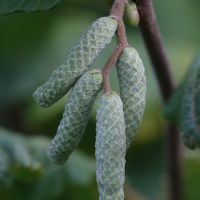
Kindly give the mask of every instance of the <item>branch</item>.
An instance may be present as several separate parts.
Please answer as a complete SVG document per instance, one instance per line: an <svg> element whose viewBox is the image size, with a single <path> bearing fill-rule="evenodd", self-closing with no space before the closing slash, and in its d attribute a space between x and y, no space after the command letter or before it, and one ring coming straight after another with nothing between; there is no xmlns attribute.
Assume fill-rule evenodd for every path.
<svg viewBox="0 0 200 200"><path fill-rule="evenodd" d="M175 82L172 76L170 69L170 64L165 51L162 41L160 32L157 23L154 11L153 9L152 0L135 0L139 14L140 18L139 27L144 41L147 49L158 80L163 100L165 103L167 101L175 88Z"/></svg>
<svg viewBox="0 0 200 200"><path fill-rule="evenodd" d="M170 70L170 64L165 51L162 41L161 36L156 19L152 3L152 0L134 0L135 4L136 3L140 18L139 28L146 46L147 50L155 72L159 85L162 96L163 102L166 103L175 88L175 82L173 78L172 74ZM170 200L183 200L182 194L181 181L180 158L180 149L178 143L178 128L172 125L169 125L168 130L166 141L167 160L168 168L168 173L170 181L169 185L170 195Z"/></svg>
<svg viewBox="0 0 200 200"><path fill-rule="evenodd" d="M179 140L178 135L179 135L179 131L177 126L170 124L167 128L167 133L165 136L165 149L166 161L168 172L169 183L168 187L169 193L169 199L172 200L183 200L182 187L181 181L182 183L181 174L181 157L182 157L179 144Z"/></svg>
<svg viewBox="0 0 200 200"><path fill-rule="evenodd" d="M102 69L103 81L103 85L104 93L111 92L109 80L109 75L118 58L120 54L123 49L124 48L128 46L125 30L124 24L122 19L125 5L126 4L128 3L127 0L115 0L110 15L111 18L115 19L118 23L117 32L116 30L117 36L117 45L106 63Z"/></svg>
<svg viewBox="0 0 200 200"><path fill-rule="evenodd" d="M110 56L108 60L102 69L103 81L103 87L104 93L111 92L109 79L109 75L119 56L122 50L121 46L119 46L117 45L114 50Z"/></svg>

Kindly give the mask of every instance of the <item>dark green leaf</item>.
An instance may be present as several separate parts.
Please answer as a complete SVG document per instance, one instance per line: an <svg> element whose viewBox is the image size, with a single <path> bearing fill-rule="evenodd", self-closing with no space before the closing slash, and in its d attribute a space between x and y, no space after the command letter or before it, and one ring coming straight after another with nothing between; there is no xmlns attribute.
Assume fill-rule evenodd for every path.
<svg viewBox="0 0 200 200"><path fill-rule="evenodd" d="M183 96L185 87L185 84L183 84L179 86L173 94L168 102L164 108L163 113L163 115L167 121L168 121L173 124L177 124L177 126L180 122L180 112L181 104L181 100Z"/></svg>
<svg viewBox="0 0 200 200"><path fill-rule="evenodd" d="M171 97L165 107L163 111L164 116L170 123L180 125L180 140L187 146L191 149L193 149L200 145L200 53L198 53L193 62L184 80Z"/></svg>
<svg viewBox="0 0 200 200"><path fill-rule="evenodd" d="M163 115L170 123L179 125L180 123L180 113L182 101L184 94L187 89L187 88L191 81L192 81L195 79L197 71L200 66L200 53L198 53L189 69L187 74L183 81L180 85L175 91L172 95L168 102L165 106L163 111Z"/></svg>
<svg viewBox="0 0 200 200"><path fill-rule="evenodd" d="M190 148L193 149L197 146L196 142L194 137L199 134L199 132L197 128L196 119L194 111L194 103L193 94L194 86L194 82L192 82L192 83L187 86L189 87L187 87L184 95L182 101L180 115L180 132L181 130L180 138L183 143Z"/></svg>
<svg viewBox="0 0 200 200"><path fill-rule="evenodd" d="M62 1L60 0L1 0L0 3L0 14L8 14L21 11L26 12L38 11L45 10L49 9L53 7L60 2Z"/></svg>

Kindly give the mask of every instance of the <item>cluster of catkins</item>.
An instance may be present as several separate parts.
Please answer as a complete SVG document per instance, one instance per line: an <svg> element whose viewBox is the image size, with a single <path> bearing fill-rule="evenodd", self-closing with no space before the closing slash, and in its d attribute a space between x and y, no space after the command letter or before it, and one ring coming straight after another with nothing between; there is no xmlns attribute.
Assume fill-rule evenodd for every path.
<svg viewBox="0 0 200 200"><path fill-rule="evenodd" d="M83 135L94 103L102 89L102 71L97 69L86 72L100 53L110 42L115 33L118 25L117 21L109 17L101 17L90 25L71 49L63 64L57 68L47 82L36 90L33 95L39 106L46 108L57 102L61 98L72 88L71 93L66 104L64 113L55 137L51 142L50 146L47 152L48 156L53 163L60 165L65 163L74 149L79 143ZM145 107L146 79L144 73L144 69L142 61L139 56L137 51L131 47L125 47L116 63L120 87L120 98L116 92L105 93L101 98L97 105L96 144L95 143L96 151L96 175L99 194L101 200L120 200L124 199L123 185L125 180L125 157L126 151L130 145L140 125Z"/></svg>

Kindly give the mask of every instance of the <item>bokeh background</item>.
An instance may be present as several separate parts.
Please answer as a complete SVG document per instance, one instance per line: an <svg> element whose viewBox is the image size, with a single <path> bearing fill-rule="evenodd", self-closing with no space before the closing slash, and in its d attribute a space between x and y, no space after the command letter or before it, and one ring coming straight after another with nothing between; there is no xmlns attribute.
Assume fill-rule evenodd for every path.
<svg viewBox="0 0 200 200"><path fill-rule="evenodd" d="M29 135L45 135L52 138L55 134L67 101L68 95L49 108L40 108L32 98L32 93L47 80L55 69L63 62L70 49L86 28L99 17L110 15L107 9L100 0L65 0L50 11L46 11L31 13L18 13L0 17L0 126ZM147 80L147 90L146 107L142 124L126 156L126 188L127 200L165 200L167 195L167 181L165 164L164 133L164 126L165 122L161 115L162 105L158 86L141 37L138 28L126 26L127 36L129 45L137 49L143 61L145 67ZM166 1L153 0L153 4L164 42L171 63L173 75L179 84L184 76L193 58L200 48L200 11L200 1L192 1L187 0L177 1L170 0ZM58 173L46 182L50 182L49 186L42 184L48 191L41 196L42 191L35 191L33 199L42 200L49 199L64 200L82 200L99 199L95 179L95 138L96 104L95 104L85 133L75 153L71 157L77 161L68 166L71 177L66 176L65 181L59 182L62 176ZM184 195L186 200L199 200L200 192L200 154L198 150L190 151L182 147L183 153L183 177ZM27 191L30 186L17 184L7 191L0 191L1 200L32 199ZM94 62L92 68L101 69L104 65L116 44L116 37L113 40ZM111 89L119 93L119 85L115 68L110 75ZM46 194L54 189L57 184L57 189L52 196Z"/></svg>

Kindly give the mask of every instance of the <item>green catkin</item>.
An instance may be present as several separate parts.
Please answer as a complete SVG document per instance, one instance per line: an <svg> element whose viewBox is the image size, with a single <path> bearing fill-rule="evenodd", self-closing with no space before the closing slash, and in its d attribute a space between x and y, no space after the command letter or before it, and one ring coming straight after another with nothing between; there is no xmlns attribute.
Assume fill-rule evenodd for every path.
<svg viewBox="0 0 200 200"><path fill-rule="evenodd" d="M13 180L13 175L11 173L11 166L12 162L8 153L0 146L0 189L2 189L8 187L12 185L14 178Z"/></svg>
<svg viewBox="0 0 200 200"><path fill-rule="evenodd" d="M65 60L64 63L55 70L49 80L45 84L38 88L36 90L33 94L33 98L35 99L38 105L45 108L51 106L66 94L71 88L82 74L84 74L92 64L99 54L106 46L106 45L110 43L112 38L113 37L117 27L117 21L109 17L102 17L91 24L81 36L74 46L70 51Z"/></svg>
<svg viewBox="0 0 200 200"><path fill-rule="evenodd" d="M78 144L84 133L94 103L99 93L102 89L102 75L100 70L92 70L83 75L78 81L75 85L72 90L64 111L63 117L58 128L57 133L54 139L53 139L47 152L49 159L55 164L61 165L65 163L74 149Z"/></svg>
<svg viewBox="0 0 200 200"><path fill-rule="evenodd" d="M138 130L140 126L142 119L145 107L146 89L146 78L144 73L145 71L142 61L140 58L138 53L134 48L130 47L125 47L127 48L124 48L116 64L119 81L120 89L120 96L122 100L123 104L124 113L126 128L126 148L128 149Z"/></svg>
<svg viewBox="0 0 200 200"><path fill-rule="evenodd" d="M96 150L95 154L96 156L96 175L98 190L100 195L99 200L124 200L124 195L123 186L125 179L125 163L126 143L125 128L123 108L122 102L119 96L114 92L104 94L98 103L97 110L96 138L96 142L95 146Z"/></svg>

